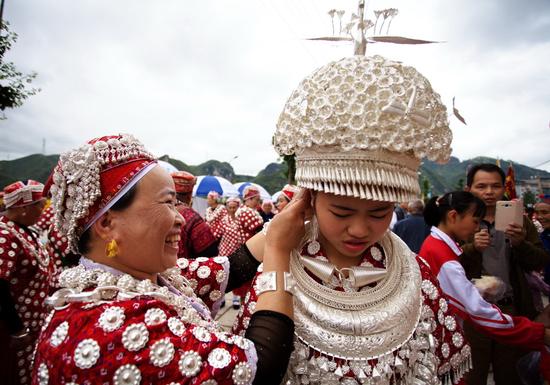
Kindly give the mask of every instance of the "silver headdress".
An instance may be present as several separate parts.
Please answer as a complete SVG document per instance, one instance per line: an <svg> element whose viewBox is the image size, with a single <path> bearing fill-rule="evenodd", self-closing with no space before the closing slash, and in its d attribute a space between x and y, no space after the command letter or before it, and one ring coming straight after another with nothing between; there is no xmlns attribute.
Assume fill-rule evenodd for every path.
<svg viewBox="0 0 550 385"><path fill-rule="evenodd" d="M121 134L112 136L106 136L92 140L80 147L61 155L58 164L55 168L45 190L51 194L55 216L54 224L60 233L67 237L70 249L78 253L78 239L84 231L150 169L155 159L136 138L127 134Z"/></svg>
<svg viewBox="0 0 550 385"><path fill-rule="evenodd" d="M451 153L452 134L449 128L446 107L442 104L440 96L433 90L429 81L414 68L379 56L366 57L362 55L366 41L363 30L356 43L356 56L345 58L328 64L316 70L302 81L289 97L279 118L273 140L275 150L281 155L296 155L296 181L298 186L330 193L384 201L409 201L416 198L420 193L417 171L422 157L442 163L447 161ZM364 29L364 22L359 24Z"/></svg>

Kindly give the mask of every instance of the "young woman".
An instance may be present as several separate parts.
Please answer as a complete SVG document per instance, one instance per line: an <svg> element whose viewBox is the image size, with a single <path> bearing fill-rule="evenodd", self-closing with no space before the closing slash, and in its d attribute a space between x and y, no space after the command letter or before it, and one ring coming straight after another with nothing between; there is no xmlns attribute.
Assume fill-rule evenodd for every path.
<svg viewBox="0 0 550 385"><path fill-rule="evenodd" d="M450 133L444 107L426 79L413 68L378 57L364 57L359 55L323 66L305 79L291 95L280 117L273 140L276 150L281 156L294 154L296 159L296 185L312 195L312 216L303 243L291 251L290 268L295 283L293 301L295 320L294 350L285 378L285 384L386 384L439 383L443 380L459 380L468 368L470 351L429 269L400 239L388 230L395 202L411 201L419 194L417 172L421 157L444 161L450 153ZM241 334L247 330L257 307L257 296L266 290L266 273L260 268L240 313L234 330ZM413 108L417 105L424 106L420 114ZM284 214L292 205L292 201L279 215Z"/></svg>
<svg viewBox="0 0 550 385"><path fill-rule="evenodd" d="M473 323L479 330L494 338L500 342L523 347L527 349L537 350L543 348L545 339L550 340L543 324L534 322L524 317L515 317L502 313L497 306L486 301L475 287L467 278L464 270L459 262L459 258L462 252L457 242L470 240L478 229L481 218L485 216L485 203L470 192L460 191L454 191L439 197L433 197L425 207L424 215L426 223L431 226L431 234L424 242L419 253L430 265L439 282L440 286L448 300L453 314L465 321Z"/></svg>
<svg viewBox="0 0 550 385"><path fill-rule="evenodd" d="M276 203L276 207L279 212L283 210L288 204L299 190L300 189L296 186L287 184L283 188L277 199Z"/></svg>

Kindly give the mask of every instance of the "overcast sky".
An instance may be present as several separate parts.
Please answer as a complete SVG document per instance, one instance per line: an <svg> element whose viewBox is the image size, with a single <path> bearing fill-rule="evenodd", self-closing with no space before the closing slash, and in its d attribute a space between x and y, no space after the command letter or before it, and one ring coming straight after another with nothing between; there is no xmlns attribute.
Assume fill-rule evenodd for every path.
<svg viewBox="0 0 550 385"><path fill-rule="evenodd" d="M168 154L189 164L198 164L209 159L229 160L238 174L254 174L278 158L270 143L276 120L287 98L303 77L328 62L352 54L351 45L313 42L304 39L333 33L327 10L333 8L346 10L345 21L356 10L357 0L176 0L172 1L112 0L5 0L4 17L20 38L7 57L24 72L37 71L39 75L34 84L43 91L27 100L22 108L6 112L7 120L1 121L0 160L11 159L42 151L42 139L46 138L46 154L59 153L79 145L94 136L127 131L138 137L157 155ZM513 1L509 0L375 0L367 1L368 17L376 9L395 7L401 12L392 22L390 34L444 41L430 46L369 45L366 52L385 56L414 66L427 77L449 108L453 96L468 126L452 119L453 155L461 159L482 155L511 159L534 167L550 159L550 0Z"/></svg>

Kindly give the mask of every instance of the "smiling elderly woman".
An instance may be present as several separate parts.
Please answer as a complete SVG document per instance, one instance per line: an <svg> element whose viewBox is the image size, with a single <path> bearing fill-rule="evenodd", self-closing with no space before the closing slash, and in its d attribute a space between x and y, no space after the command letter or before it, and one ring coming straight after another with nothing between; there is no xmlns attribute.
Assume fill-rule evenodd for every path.
<svg viewBox="0 0 550 385"><path fill-rule="evenodd" d="M34 363L33 384L207 384L223 384L278 383L285 372L291 350L293 329L291 296L286 285L290 249L281 248L294 240L296 245L301 235L290 234L286 229L292 227L303 228L305 203L298 201L279 222L274 222L272 234L264 240L259 236L247 244L256 255L266 255L263 262L273 274L268 289L257 301L255 315L251 318L249 330L244 338L224 332L212 318L211 309L218 306L223 292L238 286L252 277L259 262L245 246L229 257L203 258L190 263L180 260L176 268L179 236L183 220L177 209L173 180L135 138L126 134L96 139L62 156L54 172L50 191L55 212L55 225L68 239L71 248L83 255L78 266L64 271L60 277L61 289L47 300L54 309L46 321L38 342ZM295 224L279 226L281 221Z"/></svg>

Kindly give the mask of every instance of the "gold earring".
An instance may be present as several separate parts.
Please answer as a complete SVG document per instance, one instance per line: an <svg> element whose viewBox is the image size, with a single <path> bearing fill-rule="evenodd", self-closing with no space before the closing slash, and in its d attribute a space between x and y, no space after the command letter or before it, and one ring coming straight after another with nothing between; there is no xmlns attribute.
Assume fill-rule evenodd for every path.
<svg viewBox="0 0 550 385"><path fill-rule="evenodd" d="M109 258L113 258L117 256L118 252L118 246L116 240L114 240L114 239L107 243L106 250L106 256Z"/></svg>

